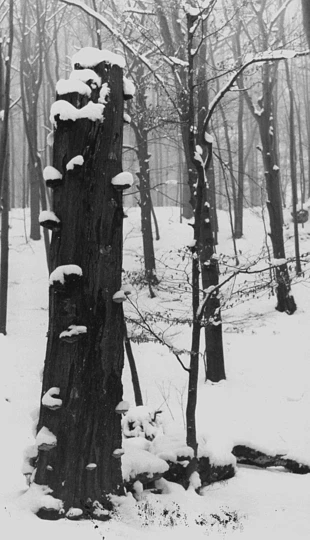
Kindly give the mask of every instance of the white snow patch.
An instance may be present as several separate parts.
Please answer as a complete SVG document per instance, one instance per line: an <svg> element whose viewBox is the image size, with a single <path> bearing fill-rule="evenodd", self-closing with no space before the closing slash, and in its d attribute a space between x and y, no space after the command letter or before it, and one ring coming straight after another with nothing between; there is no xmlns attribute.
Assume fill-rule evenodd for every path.
<svg viewBox="0 0 310 540"><path fill-rule="evenodd" d="M67 163L66 168L66 170L73 170L75 166L82 166L84 162L84 159L82 155L78 155L74 157Z"/></svg>
<svg viewBox="0 0 310 540"><path fill-rule="evenodd" d="M204 137L205 141L208 143L213 144L213 142L214 140L212 135L211 135L206 131L205 130Z"/></svg>
<svg viewBox="0 0 310 540"><path fill-rule="evenodd" d="M123 77L123 92L125 96L129 96L133 97L135 94L135 86L133 82L127 78L125 77Z"/></svg>
<svg viewBox="0 0 310 540"><path fill-rule="evenodd" d="M62 179L62 174L57 169L52 166L46 166L43 171L43 177L45 181L50 180L55 180Z"/></svg>
<svg viewBox="0 0 310 540"><path fill-rule="evenodd" d="M108 85L108 83L104 83L101 87L98 102L104 104L105 106L107 102L107 98L109 95L111 90L110 89Z"/></svg>
<svg viewBox="0 0 310 540"><path fill-rule="evenodd" d="M64 100L58 100L52 104L51 109L50 120L56 128L57 124L55 119L58 115L61 121L66 121L70 120L75 121L79 119L87 118L92 121L102 120L104 108L104 105L100 103L94 103L91 101L86 105L80 109L78 109L66 101Z"/></svg>
<svg viewBox="0 0 310 540"><path fill-rule="evenodd" d="M54 221L52 222L60 223L60 221L53 211L48 210L44 210L40 212L39 217L39 222L40 224L47 221Z"/></svg>
<svg viewBox="0 0 310 540"><path fill-rule="evenodd" d="M117 65L121 68L125 68L125 59L120 55L116 54L104 49L102 50L92 47L84 47L72 56L72 67L78 64L83 68L92 68L98 65L99 63L104 62L108 63L112 65Z"/></svg>
<svg viewBox="0 0 310 540"><path fill-rule="evenodd" d="M24 510L28 510L34 513L36 513L42 508L49 510L55 510L64 513L63 508L63 502L59 499L54 498L51 494L53 491L50 487L42 485L38 485L34 481L24 495L20 498L18 506Z"/></svg>
<svg viewBox="0 0 310 540"><path fill-rule="evenodd" d="M83 513L82 509L78 508L71 507L67 512L66 515L66 517L71 518L75 518L81 516Z"/></svg>
<svg viewBox="0 0 310 540"><path fill-rule="evenodd" d="M65 276L71 275L73 274L80 277L83 275L82 270L78 265L71 264L69 265L62 265L58 267L50 274L49 283L51 285L56 282L59 282L63 284L65 283Z"/></svg>
<svg viewBox="0 0 310 540"><path fill-rule="evenodd" d="M114 294L112 298L114 302L119 303L121 303L127 300L127 296L123 290L119 290Z"/></svg>
<svg viewBox="0 0 310 540"><path fill-rule="evenodd" d="M60 333L59 338L77 336L81 334L86 334L87 332L87 327L82 325L70 325L67 330Z"/></svg>
<svg viewBox="0 0 310 540"><path fill-rule="evenodd" d="M152 476L164 474L169 468L168 463L147 451L137 448L132 449L127 447L125 453L122 457L122 467L123 479L127 482L142 474L146 474L148 478L152 478Z"/></svg>
<svg viewBox="0 0 310 540"><path fill-rule="evenodd" d="M44 449L51 448L57 446L57 439L56 437L47 427L43 426L38 433L36 437L36 443L39 449L46 450Z"/></svg>
<svg viewBox="0 0 310 540"><path fill-rule="evenodd" d="M270 260L270 264L274 266L280 266L286 264L287 264L287 259L283 258L271 258Z"/></svg>
<svg viewBox="0 0 310 540"><path fill-rule="evenodd" d="M131 122L131 118L129 114L128 113L124 113L123 116L123 118L124 122L130 124Z"/></svg>
<svg viewBox="0 0 310 540"><path fill-rule="evenodd" d="M112 185L117 186L132 186L133 182L134 182L132 173L128 172L125 171L120 173L114 177L112 179Z"/></svg>
<svg viewBox="0 0 310 540"><path fill-rule="evenodd" d="M156 411L146 406L138 406L134 407L131 407L124 418L122 419L122 423L123 435L126 437L145 437L149 439L153 439L156 436L162 433L162 430L158 420L158 416L156 415Z"/></svg>
<svg viewBox="0 0 310 540"><path fill-rule="evenodd" d="M56 387L52 387L46 392L42 398L42 405L48 408L52 409L56 409L61 407L62 405L62 400L53 396L57 395L57 397L60 393L60 388Z"/></svg>
<svg viewBox="0 0 310 540"><path fill-rule="evenodd" d="M98 88L101 87L102 81L101 77L93 70L91 69L80 69L78 70L73 70L70 74L69 79L76 80L78 80L84 83L91 83L95 84Z"/></svg>
<svg viewBox="0 0 310 540"><path fill-rule="evenodd" d="M149 449L149 451L161 459L175 463L179 461L190 460L194 457L194 452L192 448L186 445L185 438L185 433L170 435L163 435L155 437L151 443Z"/></svg>
<svg viewBox="0 0 310 540"><path fill-rule="evenodd" d="M90 97L91 93L90 87L84 82L79 79L70 78L68 79L61 79L57 82L56 87L56 93L59 95L63 95L76 92L81 95L85 95Z"/></svg>

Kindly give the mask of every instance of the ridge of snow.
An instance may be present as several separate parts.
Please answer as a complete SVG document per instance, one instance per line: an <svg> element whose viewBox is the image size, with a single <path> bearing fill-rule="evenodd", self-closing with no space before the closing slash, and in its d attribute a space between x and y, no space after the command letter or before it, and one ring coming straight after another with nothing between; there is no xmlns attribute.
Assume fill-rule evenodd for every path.
<svg viewBox="0 0 310 540"><path fill-rule="evenodd" d="M125 60L123 56L117 54L105 49L100 50L100 49L93 47L84 47L72 56L72 68L78 63L81 67L88 68L96 67L99 63L104 62L108 63L112 65L117 65L121 68L125 68Z"/></svg>
<svg viewBox="0 0 310 540"><path fill-rule="evenodd" d="M86 84L86 83L90 82L96 85L98 88L101 87L102 81L101 77L93 70L88 68L83 69L76 70L75 68L70 74L69 77L69 81L70 79L74 80L78 80Z"/></svg>
<svg viewBox="0 0 310 540"><path fill-rule="evenodd" d="M81 95L87 95L89 98L91 94L91 89L86 83L79 79L68 78L70 79L61 79L57 82L56 87L56 92L58 95L62 95L76 92Z"/></svg>
<svg viewBox="0 0 310 540"><path fill-rule="evenodd" d="M169 468L168 464L162 459L144 450L137 448L132 449L126 447L124 455L122 457L122 472L124 481L128 482L133 479L142 474L146 474L147 477L152 478L152 476L159 474L164 474Z"/></svg>
<svg viewBox="0 0 310 540"><path fill-rule="evenodd" d="M64 100L59 100L55 102L51 105L50 120L56 128L57 124L54 117L59 116L60 120L65 121L69 120L74 121L79 120L77 119L87 118L92 121L101 120L103 115L104 105L100 103L94 103L91 101L86 105L80 109L78 109L66 101Z"/></svg>

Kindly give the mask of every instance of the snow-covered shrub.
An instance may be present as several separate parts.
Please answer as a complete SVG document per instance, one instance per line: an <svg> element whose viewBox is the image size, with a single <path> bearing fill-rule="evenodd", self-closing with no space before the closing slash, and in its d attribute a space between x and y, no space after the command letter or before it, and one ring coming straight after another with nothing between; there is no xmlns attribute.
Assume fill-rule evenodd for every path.
<svg viewBox="0 0 310 540"><path fill-rule="evenodd" d="M124 438L139 437L144 437L151 441L158 435L163 433L162 428L159 422L158 415L161 411L155 411L145 406L131 407L122 421L122 427Z"/></svg>

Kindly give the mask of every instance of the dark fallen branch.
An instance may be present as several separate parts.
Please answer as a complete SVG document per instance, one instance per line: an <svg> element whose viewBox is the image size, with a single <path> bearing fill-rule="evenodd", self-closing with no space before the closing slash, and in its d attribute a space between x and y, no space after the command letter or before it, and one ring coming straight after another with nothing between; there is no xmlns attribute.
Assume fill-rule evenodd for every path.
<svg viewBox="0 0 310 540"><path fill-rule="evenodd" d="M273 467L284 467L289 471L296 474L305 474L310 473L310 466L303 464L291 459L287 458L283 455L278 454L274 456L268 455L262 452L246 446L242 445L238 445L233 448L232 453L236 457L239 464L244 464L251 465L262 468Z"/></svg>

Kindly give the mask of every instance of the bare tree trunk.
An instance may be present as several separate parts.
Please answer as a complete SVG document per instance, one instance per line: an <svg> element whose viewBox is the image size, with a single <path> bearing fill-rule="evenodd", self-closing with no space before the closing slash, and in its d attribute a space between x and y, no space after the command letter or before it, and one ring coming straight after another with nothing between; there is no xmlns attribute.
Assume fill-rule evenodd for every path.
<svg viewBox="0 0 310 540"><path fill-rule="evenodd" d="M2 196L1 203L2 201L1 224L1 250L0 283L0 333L6 335L7 333L7 312L8 290L9 264L9 154L7 153L5 169L4 168L5 175L3 179L2 190Z"/></svg>
<svg viewBox="0 0 310 540"><path fill-rule="evenodd" d="M285 63L287 85L289 92L289 126L290 156L290 170L292 194L292 201L294 228L295 255L296 259L296 274L301 275L301 267L299 243L299 236L297 214L298 195L297 194L297 178L296 155L295 121L294 106L294 98L293 91L289 69L287 60Z"/></svg>
<svg viewBox="0 0 310 540"><path fill-rule="evenodd" d="M10 0L9 9L9 35L7 56L3 50L2 39L0 46L0 108L3 113L3 117L0 121L0 197L2 205L1 228L1 245L0 288L0 333L6 335L7 331L7 311L8 289L9 253L9 121L10 99L11 77L11 67L14 35L13 28L13 9L14 7L13 0ZM5 59L2 58L5 54Z"/></svg>
<svg viewBox="0 0 310 540"><path fill-rule="evenodd" d="M54 211L62 224L53 231L50 254L51 269L55 271L50 280L50 316L48 338L43 380L42 398L52 389L59 389L58 396L63 402L57 410L50 409L43 398L37 434L45 427L57 437L57 445L50 449L39 447L35 483L48 486L53 490L53 497L62 501L64 513L41 508L38 514L41 518L54 519L65 516L73 507L81 518L107 519L112 505L108 494L124 494L120 461L117 451L122 445L120 418L115 412L116 405L122 400L123 338L124 323L122 305L113 301L113 295L120 289L122 268L122 228L123 216L122 195L110 182L121 170L123 130L123 72L117 65L102 62L92 67L111 90L104 111L103 122L82 118L75 121L57 121L55 136L53 166L63 174L63 184L54 188ZM78 108L82 107L88 99L73 93L61 97ZM84 164L67 171L66 164L77 155L83 155ZM98 102L99 91L93 90L92 101ZM62 274L62 268L67 269L67 274ZM77 64L74 69L82 69Z"/></svg>
<svg viewBox="0 0 310 540"><path fill-rule="evenodd" d="M126 322L124 320L124 338L125 348L130 368L131 375L133 387L135 398L135 405L138 406L143 405L143 401L137 369L135 360L132 349L131 344L130 338L128 337L127 328Z"/></svg>

